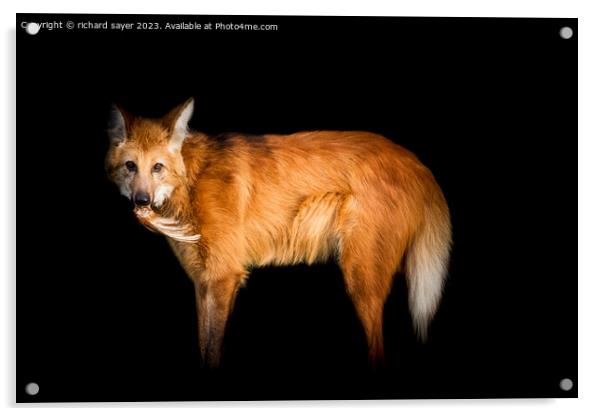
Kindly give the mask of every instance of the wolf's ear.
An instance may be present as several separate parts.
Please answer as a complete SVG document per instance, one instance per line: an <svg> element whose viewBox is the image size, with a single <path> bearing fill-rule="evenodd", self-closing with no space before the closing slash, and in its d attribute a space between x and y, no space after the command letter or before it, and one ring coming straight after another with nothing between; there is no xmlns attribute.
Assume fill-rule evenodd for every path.
<svg viewBox="0 0 602 416"><path fill-rule="evenodd" d="M180 152L184 140L188 134L188 124L192 116L194 109L194 99L191 97L185 102L174 109L163 118L164 122L171 132L171 135L169 143L169 149L174 152Z"/></svg>
<svg viewBox="0 0 602 416"><path fill-rule="evenodd" d="M110 140L112 144L117 145L124 142L126 138L127 128L128 124L131 120L131 115L124 110L118 105L113 103L111 107L108 126L108 133Z"/></svg>

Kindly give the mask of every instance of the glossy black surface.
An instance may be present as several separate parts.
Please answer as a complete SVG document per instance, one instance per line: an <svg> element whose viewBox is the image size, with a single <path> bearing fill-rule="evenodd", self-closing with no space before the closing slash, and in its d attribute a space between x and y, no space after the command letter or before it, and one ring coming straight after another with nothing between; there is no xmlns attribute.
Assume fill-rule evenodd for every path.
<svg viewBox="0 0 602 416"><path fill-rule="evenodd" d="M138 400L577 397L577 19L503 19L153 16L17 15L17 28L23 21L176 22L180 21L277 23L280 29L268 32L52 30L32 36L18 28L18 197L17 401L134 401ZM412 150L434 173L449 201L455 238L449 280L427 344L419 346L411 329L403 277L398 278L385 311L386 371L369 374L365 341L335 264L254 270L238 297L225 340L224 370L210 375L199 367L193 287L163 239L138 225L131 212L131 205L104 176L103 159L108 143L105 131L110 103L114 100L138 115L159 116L192 95L197 99L191 127L205 132L290 133L302 130L365 130L380 133ZM33 380L41 386L38 396L26 396L23 386ZM560 391L559 380L569 377L576 383L571 392ZM575 37L564 41L558 31L569 24Z"/></svg>

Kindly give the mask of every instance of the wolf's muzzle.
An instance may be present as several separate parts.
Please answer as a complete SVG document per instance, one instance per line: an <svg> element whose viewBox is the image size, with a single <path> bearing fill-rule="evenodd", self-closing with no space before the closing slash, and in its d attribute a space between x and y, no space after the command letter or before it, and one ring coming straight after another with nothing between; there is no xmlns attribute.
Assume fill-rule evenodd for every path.
<svg viewBox="0 0 602 416"><path fill-rule="evenodd" d="M151 201L150 196L148 193L144 192L136 192L134 196L134 203L138 206L147 206L149 205Z"/></svg>

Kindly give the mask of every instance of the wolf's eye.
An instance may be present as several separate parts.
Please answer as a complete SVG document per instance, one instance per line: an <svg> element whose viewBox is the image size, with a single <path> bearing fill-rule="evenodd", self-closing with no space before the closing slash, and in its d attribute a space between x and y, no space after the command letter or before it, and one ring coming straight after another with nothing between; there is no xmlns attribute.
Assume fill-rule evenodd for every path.
<svg viewBox="0 0 602 416"><path fill-rule="evenodd" d="M132 161L126 161L125 164L126 168L131 172L136 172L137 170L137 165Z"/></svg>
<svg viewBox="0 0 602 416"><path fill-rule="evenodd" d="M161 163L157 163L153 166L152 171L156 173L157 173L161 171L164 165Z"/></svg>

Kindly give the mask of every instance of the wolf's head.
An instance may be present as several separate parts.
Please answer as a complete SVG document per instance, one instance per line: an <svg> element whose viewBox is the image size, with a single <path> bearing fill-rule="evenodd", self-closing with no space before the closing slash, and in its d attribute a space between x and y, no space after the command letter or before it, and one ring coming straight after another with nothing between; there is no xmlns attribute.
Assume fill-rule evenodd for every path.
<svg viewBox="0 0 602 416"><path fill-rule="evenodd" d="M139 208L152 208L158 211L170 197L176 188L184 184L186 175L184 162L181 153L182 145L188 134L188 124L193 112L193 99L191 98L160 119L150 119L134 117L116 105L113 106L109 126L110 148L107 154L105 164L108 176L119 188L121 193L128 198Z"/></svg>

